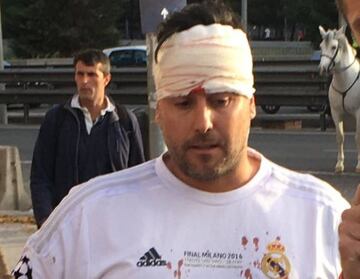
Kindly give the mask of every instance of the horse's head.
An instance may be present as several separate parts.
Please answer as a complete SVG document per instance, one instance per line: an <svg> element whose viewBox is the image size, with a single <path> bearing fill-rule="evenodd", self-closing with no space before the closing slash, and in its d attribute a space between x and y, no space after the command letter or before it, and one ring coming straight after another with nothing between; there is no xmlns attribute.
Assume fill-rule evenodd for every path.
<svg viewBox="0 0 360 279"><path fill-rule="evenodd" d="M353 55L353 52L349 53L350 46L345 35L346 26L341 27L339 30L333 29L335 30L329 30L325 31L323 27L319 25L319 30L322 37L322 42L320 43L321 53L321 57L319 66L320 74L324 72L329 73L333 72L338 64L344 59L344 54Z"/></svg>

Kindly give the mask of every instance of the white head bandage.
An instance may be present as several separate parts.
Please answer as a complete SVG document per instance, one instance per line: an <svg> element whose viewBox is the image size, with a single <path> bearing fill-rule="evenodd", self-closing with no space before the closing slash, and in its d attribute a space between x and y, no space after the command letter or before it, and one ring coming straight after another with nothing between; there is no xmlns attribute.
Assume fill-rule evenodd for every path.
<svg viewBox="0 0 360 279"><path fill-rule="evenodd" d="M200 88L208 94L223 92L230 92L242 95L251 98L255 91L254 87L253 68L251 52L247 38L244 32L239 29L235 29L227 25L214 24L206 26L202 25L197 25L183 32L176 33L166 40L160 48L157 57L157 63L154 62L153 70L156 90L157 100L167 97L174 97L188 95L193 89Z"/></svg>

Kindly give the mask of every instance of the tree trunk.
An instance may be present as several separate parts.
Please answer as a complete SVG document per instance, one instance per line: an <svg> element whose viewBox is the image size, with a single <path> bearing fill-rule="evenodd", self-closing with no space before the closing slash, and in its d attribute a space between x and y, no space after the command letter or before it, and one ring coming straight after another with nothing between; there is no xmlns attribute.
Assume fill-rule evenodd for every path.
<svg viewBox="0 0 360 279"><path fill-rule="evenodd" d="M288 28L287 19L288 18L284 17L284 40L287 41L288 41Z"/></svg>

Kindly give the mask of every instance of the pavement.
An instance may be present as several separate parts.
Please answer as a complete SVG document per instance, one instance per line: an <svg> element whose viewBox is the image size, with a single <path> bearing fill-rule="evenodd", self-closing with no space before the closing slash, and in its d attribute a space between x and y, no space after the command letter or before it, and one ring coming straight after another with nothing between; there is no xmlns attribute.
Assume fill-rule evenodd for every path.
<svg viewBox="0 0 360 279"><path fill-rule="evenodd" d="M0 211L0 279L11 278L10 275L11 271L16 265L19 260L24 246L29 236L37 230L35 223L33 218L32 211Z"/></svg>

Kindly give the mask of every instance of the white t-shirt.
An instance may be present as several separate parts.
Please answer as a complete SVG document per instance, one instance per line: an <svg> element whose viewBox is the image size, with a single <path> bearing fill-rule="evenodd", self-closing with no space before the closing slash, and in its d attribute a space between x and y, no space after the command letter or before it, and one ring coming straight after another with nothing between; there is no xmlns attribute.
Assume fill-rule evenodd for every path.
<svg viewBox="0 0 360 279"><path fill-rule="evenodd" d="M338 278L340 271L337 230L341 212L349 206L339 193L326 183L310 175L296 173L276 165L250 149L249 156L257 156L261 162L260 169L250 182L235 190L223 193L210 193L195 189L181 182L166 167L161 157L138 166L90 180L86 185L75 187L56 209L40 230L29 238L20 261L15 271L22 274L32 271L32 278L92 278L115 279L204 278L208 279L217 278L254 278L329 279Z"/></svg>

